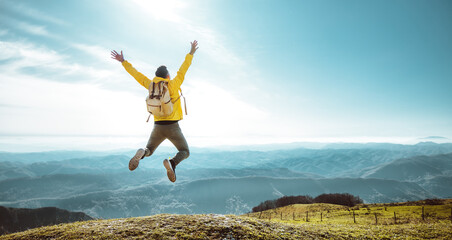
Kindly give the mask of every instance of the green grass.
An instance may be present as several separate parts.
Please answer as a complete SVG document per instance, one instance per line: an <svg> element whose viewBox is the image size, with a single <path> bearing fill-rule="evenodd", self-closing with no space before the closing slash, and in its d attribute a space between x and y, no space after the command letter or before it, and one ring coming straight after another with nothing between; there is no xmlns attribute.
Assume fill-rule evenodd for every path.
<svg viewBox="0 0 452 240"><path fill-rule="evenodd" d="M421 223L432 223L444 221L449 223L451 218L452 200L444 200L443 205L422 205L421 202L388 204L372 204L368 205L364 204L358 205L354 207L349 207L331 204L320 203L314 204L297 204L261 212L247 214L247 216L262 219L267 219L277 221L296 223L299 222L322 223L330 223L345 224L352 223L368 225L373 224L387 225L392 224ZM422 218L422 208L424 208L424 218ZM394 212L396 217L394 220ZM307 215L308 221L306 219Z"/></svg>
<svg viewBox="0 0 452 240"><path fill-rule="evenodd" d="M452 221L451 216L452 212L452 199L445 199L442 205L425 205L424 201L402 203L384 204L362 204L351 208L338 205L319 203L321 204L297 204L261 212L246 214L246 216L269 221L298 225L309 231L315 231L318 233L328 233L338 239L438 239L452 239ZM424 220L422 217L422 208L424 208ZM395 211L396 219L394 219L394 213Z"/></svg>
<svg viewBox="0 0 452 240"><path fill-rule="evenodd" d="M426 218L423 222L421 216L422 206L419 202L411 204L396 204L392 206L380 204L357 206L353 208L329 204L293 205L260 213L247 214L242 216L209 214L205 215L184 215L162 214L145 217L119 219L97 220L37 228L14 234L0 236L0 239L156 239L452 239L452 224L450 218L451 201L447 201L444 205L437 205L425 206ZM398 217L397 224L394 223L393 214L394 210ZM309 211L309 223L305 219L306 211ZM379 218L379 223L375 224L375 212ZM356 224L353 220L353 209L355 213ZM322 221L319 217L322 212ZM283 218L281 221L281 213L283 213Z"/></svg>
<svg viewBox="0 0 452 240"><path fill-rule="evenodd" d="M18 233L2 236L1 235L0 239L109 239L300 239L301 237L307 239L314 239L320 236L316 231L306 231L302 228L289 224L280 223L232 215L180 215L160 214L155 216L123 219L97 220L37 228Z"/></svg>

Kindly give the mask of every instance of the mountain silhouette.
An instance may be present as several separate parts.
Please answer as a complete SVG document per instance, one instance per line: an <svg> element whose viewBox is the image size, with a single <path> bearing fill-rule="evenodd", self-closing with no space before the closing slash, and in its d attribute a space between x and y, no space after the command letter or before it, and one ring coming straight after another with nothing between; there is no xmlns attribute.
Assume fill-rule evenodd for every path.
<svg viewBox="0 0 452 240"><path fill-rule="evenodd" d="M29 229L43 226L54 225L62 223L69 223L79 221L92 220L93 218L87 215L82 212L70 212L66 210L60 209L53 207L48 207L35 209L15 208L11 208L0 206L0 235L5 234L22 231Z"/></svg>

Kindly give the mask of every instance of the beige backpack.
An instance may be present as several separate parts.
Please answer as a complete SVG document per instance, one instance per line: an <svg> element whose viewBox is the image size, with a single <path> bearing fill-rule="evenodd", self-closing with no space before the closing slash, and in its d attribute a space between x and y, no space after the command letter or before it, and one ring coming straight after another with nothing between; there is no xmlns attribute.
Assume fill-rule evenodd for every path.
<svg viewBox="0 0 452 240"><path fill-rule="evenodd" d="M173 111L173 102L179 101L180 95L175 101L171 101L170 93L168 87L168 81L161 81L157 83L152 82L148 88L149 94L146 99L147 109L150 114L146 122L148 122L150 118L151 114L158 117L166 117L170 115ZM185 114L187 114L186 106L185 101L185 96L184 98L185 110ZM183 96L181 90L181 94L183 98Z"/></svg>

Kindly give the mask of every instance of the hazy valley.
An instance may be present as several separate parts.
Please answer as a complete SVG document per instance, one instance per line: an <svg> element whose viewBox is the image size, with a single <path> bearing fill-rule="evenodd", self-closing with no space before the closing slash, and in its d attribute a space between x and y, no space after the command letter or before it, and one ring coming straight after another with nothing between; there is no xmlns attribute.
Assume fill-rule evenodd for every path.
<svg viewBox="0 0 452 240"><path fill-rule="evenodd" d="M361 197L365 202L370 203L418 200L428 198L445 198L452 197L452 144L421 143L414 145L384 144L330 144L318 149L292 148L268 151L258 150L254 151L207 149L192 149L191 156L177 167L177 183L169 183L162 165L162 160L172 155L170 149L163 148L151 157L142 161L138 169L132 172L127 169L128 161L135 151L97 152L82 152L0 153L0 205L10 207L33 208L50 206L75 211L82 211L93 217L106 218L141 216L162 213L182 213L197 214L201 213L238 214L246 213L263 201L280 197L284 195L317 195L323 193L340 193L347 192Z"/></svg>

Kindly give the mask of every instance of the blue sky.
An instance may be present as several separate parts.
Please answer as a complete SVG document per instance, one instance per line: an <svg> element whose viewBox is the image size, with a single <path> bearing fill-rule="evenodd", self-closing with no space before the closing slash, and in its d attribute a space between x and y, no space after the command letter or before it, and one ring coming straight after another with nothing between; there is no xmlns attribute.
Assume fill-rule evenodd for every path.
<svg viewBox="0 0 452 240"><path fill-rule="evenodd" d="M147 116L144 104L146 91L129 76L118 62L110 59L109 50L123 50L125 57L140 71L151 78L159 65L167 65L173 77L188 50L190 41L198 39L199 47L182 88L187 99L189 115L180 123L191 146L229 145L303 141L366 141L415 142L426 136L441 136L452 139L452 27L452 3L448 1L265 1L176 1L105 1L22 1L0 0L0 137L1 151L33 146L35 149L135 148L144 144L153 126L144 122Z"/></svg>

